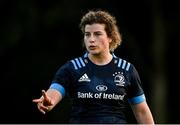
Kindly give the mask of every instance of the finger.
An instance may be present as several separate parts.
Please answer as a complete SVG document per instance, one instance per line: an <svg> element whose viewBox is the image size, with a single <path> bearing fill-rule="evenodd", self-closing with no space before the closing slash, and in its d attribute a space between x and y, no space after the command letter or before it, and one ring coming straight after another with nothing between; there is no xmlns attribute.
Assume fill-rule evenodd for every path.
<svg viewBox="0 0 180 125"><path fill-rule="evenodd" d="M38 109L42 112L46 112L48 109L48 107L44 106L42 103L38 103L37 105Z"/></svg>
<svg viewBox="0 0 180 125"><path fill-rule="evenodd" d="M39 107L44 110L48 110L48 107L43 105L43 103L39 103Z"/></svg>
<svg viewBox="0 0 180 125"><path fill-rule="evenodd" d="M38 109L44 114L49 111L51 110L49 110L50 108L45 106L41 103L38 104Z"/></svg>
<svg viewBox="0 0 180 125"><path fill-rule="evenodd" d="M40 112L44 114L46 113L44 110L40 109L39 110Z"/></svg>
<svg viewBox="0 0 180 125"><path fill-rule="evenodd" d="M42 102L42 99L33 99L32 101L36 103Z"/></svg>
<svg viewBox="0 0 180 125"><path fill-rule="evenodd" d="M38 106L39 111L44 114L46 113L43 109Z"/></svg>

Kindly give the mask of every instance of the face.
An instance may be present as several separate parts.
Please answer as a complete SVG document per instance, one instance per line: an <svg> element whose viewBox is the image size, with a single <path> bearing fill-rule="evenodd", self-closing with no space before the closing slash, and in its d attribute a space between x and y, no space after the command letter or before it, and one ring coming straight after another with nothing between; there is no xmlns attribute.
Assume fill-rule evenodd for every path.
<svg viewBox="0 0 180 125"><path fill-rule="evenodd" d="M103 24L93 24L91 25L86 25L85 28L84 41L86 48L90 55L91 54L98 54L105 53L109 52L109 44L111 41L111 40L107 35L105 29L105 25Z"/></svg>

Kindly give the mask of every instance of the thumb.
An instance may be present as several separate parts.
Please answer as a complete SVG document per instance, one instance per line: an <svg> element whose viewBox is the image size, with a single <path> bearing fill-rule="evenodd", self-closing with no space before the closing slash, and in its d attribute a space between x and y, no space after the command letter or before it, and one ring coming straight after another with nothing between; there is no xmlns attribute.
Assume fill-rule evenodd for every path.
<svg viewBox="0 0 180 125"><path fill-rule="evenodd" d="M42 90L42 95L44 98L45 103L49 103L51 106L52 103L50 99L47 95L47 94L45 90Z"/></svg>
<svg viewBox="0 0 180 125"><path fill-rule="evenodd" d="M44 99L47 99L48 98L46 93L45 90L42 90L42 97L43 95Z"/></svg>

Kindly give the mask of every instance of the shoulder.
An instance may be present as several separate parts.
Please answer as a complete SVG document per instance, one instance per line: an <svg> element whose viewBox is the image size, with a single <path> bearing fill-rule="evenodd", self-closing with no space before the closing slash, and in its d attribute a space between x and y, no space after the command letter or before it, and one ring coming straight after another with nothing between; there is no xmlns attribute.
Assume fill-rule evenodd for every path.
<svg viewBox="0 0 180 125"><path fill-rule="evenodd" d="M121 69L129 72L134 68L134 65L130 62L129 61L122 58L118 57L117 56L113 54L113 55L115 62L116 66Z"/></svg>
<svg viewBox="0 0 180 125"><path fill-rule="evenodd" d="M81 69L85 67L86 67L86 63L87 59L86 61L87 55L86 54L82 55L84 56L76 57L68 61L68 64L75 70Z"/></svg>
<svg viewBox="0 0 180 125"><path fill-rule="evenodd" d="M139 78L139 74L135 66L133 66L135 65L126 60L121 58L114 55L113 55L117 63L116 64L119 69L120 67L121 72L123 69L123 72L127 74L129 76L131 76L129 77L134 79L135 78Z"/></svg>

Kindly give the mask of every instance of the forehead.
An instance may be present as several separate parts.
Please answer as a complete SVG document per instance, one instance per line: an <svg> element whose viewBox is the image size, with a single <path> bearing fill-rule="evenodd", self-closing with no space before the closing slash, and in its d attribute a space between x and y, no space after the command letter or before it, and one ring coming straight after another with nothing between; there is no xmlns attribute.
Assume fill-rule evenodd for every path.
<svg viewBox="0 0 180 125"><path fill-rule="evenodd" d="M85 32L92 31L105 31L105 24L87 24L85 27Z"/></svg>

